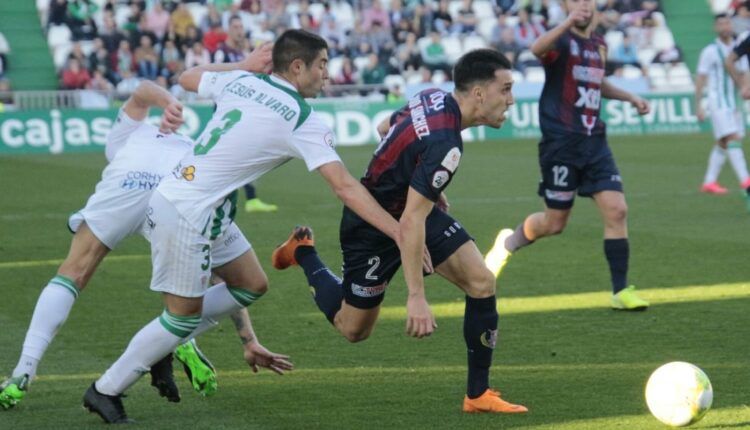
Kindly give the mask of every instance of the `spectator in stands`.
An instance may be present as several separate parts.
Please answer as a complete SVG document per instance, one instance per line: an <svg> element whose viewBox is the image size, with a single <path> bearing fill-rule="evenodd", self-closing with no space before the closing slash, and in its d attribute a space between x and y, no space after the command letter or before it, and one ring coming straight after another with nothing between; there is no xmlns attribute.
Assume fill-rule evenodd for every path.
<svg viewBox="0 0 750 430"><path fill-rule="evenodd" d="M114 87L110 81L106 78L102 70L98 69L93 71L93 76L88 84L88 89L108 92L113 91Z"/></svg>
<svg viewBox="0 0 750 430"><path fill-rule="evenodd" d="M458 10L458 15L456 18L453 28L453 32L461 34L471 34L475 33L478 20L473 8L473 0L463 0L462 5Z"/></svg>
<svg viewBox="0 0 750 430"><path fill-rule="evenodd" d="M370 7L363 10L361 14L362 20L362 27L365 32L369 31L375 22L378 22L381 27L390 29L390 20L387 11L383 9L380 0L372 0Z"/></svg>
<svg viewBox="0 0 750 430"><path fill-rule="evenodd" d="M50 3L47 20L47 26L58 25L68 25L68 0L52 0Z"/></svg>
<svg viewBox="0 0 750 430"><path fill-rule="evenodd" d="M251 34L256 33L262 31L263 25L268 19L268 15L262 10L260 0L254 0L250 3L248 12L249 22L247 28Z"/></svg>
<svg viewBox="0 0 750 430"><path fill-rule="evenodd" d="M379 60L377 54L371 53L368 57L368 63L361 74L362 83L368 85L383 84L386 74L386 69Z"/></svg>
<svg viewBox="0 0 750 430"><path fill-rule="evenodd" d="M607 64L608 72L609 74L613 73L619 76L621 74L622 68L626 65L630 65L640 68L645 74L645 71L638 59L637 52L637 47L627 35L625 35L621 44L615 47L612 52L610 60Z"/></svg>
<svg viewBox="0 0 750 430"><path fill-rule="evenodd" d="M121 96L126 97L133 93L139 84L141 80L137 78L132 71L128 70L124 70L122 73L122 80L118 83L116 87L117 93Z"/></svg>
<svg viewBox="0 0 750 430"><path fill-rule="evenodd" d="M334 15L330 11L330 6L328 6L328 11L322 15L319 35L327 41L329 46L329 56L334 57L339 55L346 50L347 37L342 26L338 24Z"/></svg>
<svg viewBox="0 0 750 430"><path fill-rule="evenodd" d="M489 41L491 45L496 45L502 40L502 35L506 28L509 28L507 24L507 19L506 15L500 14L497 17L497 24L493 27L491 36ZM511 34L513 34L513 30L511 27Z"/></svg>
<svg viewBox="0 0 750 430"><path fill-rule="evenodd" d="M291 28L300 28L312 32L316 32L320 24L315 20L313 16L309 10L309 0L300 0L298 8L298 12L290 18L292 18L290 25Z"/></svg>
<svg viewBox="0 0 750 430"><path fill-rule="evenodd" d="M498 51L502 53L513 63L515 68L521 70L518 63L519 55L524 48L516 41L514 29L510 27L504 27L501 32L500 39L492 44Z"/></svg>
<svg viewBox="0 0 750 430"><path fill-rule="evenodd" d="M195 23L191 14L184 3L180 2L177 7L171 16L171 21L173 25L175 33L180 37L187 37L188 27L195 27Z"/></svg>
<svg viewBox="0 0 750 430"><path fill-rule="evenodd" d="M413 8L413 13L410 20L413 31L417 36L418 38L425 36L429 32L433 30L432 23L433 25L433 18L431 9L422 4L416 4Z"/></svg>
<svg viewBox="0 0 750 430"><path fill-rule="evenodd" d="M107 51L111 53L117 50L121 41L125 39L125 35L117 28L114 18L110 16L104 16L103 21L103 28L99 35Z"/></svg>
<svg viewBox="0 0 750 430"><path fill-rule="evenodd" d="M158 57L153 45L151 38L144 34L140 39L140 44L135 50L134 55L134 59L139 77L154 81L159 73L158 62Z"/></svg>
<svg viewBox="0 0 750 430"><path fill-rule="evenodd" d="M422 58L419 47L417 43L417 36L413 33L409 33L405 42L399 46L396 54L398 63L402 72L413 72L419 69L422 65Z"/></svg>
<svg viewBox="0 0 750 430"><path fill-rule="evenodd" d="M128 32L137 31L139 24L141 21L143 13L140 5L136 2L132 2L129 7L130 13L127 19L127 22L123 25L122 29Z"/></svg>
<svg viewBox="0 0 750 430"><path fill-rule="evenodd" d="M445 71L446 75L450 76L451 70L445 50L445 49L441 42L439 33L433 32L430 36L430 43L426 46L422 52L422 61L428 69L432 72L436 70L441 70Z"/></svg>
<svg viewBox="0 0 750 430"><path fill-rule="evenodd" d="M273 42L277 36L269 29L270 23L262 21L260 31L254 32L252 35L251 47L256 47L262 44L268 42Z"/></svg>
<svg viewBox="0 0 750 430"><path fill-rule="evenodd" d="M218 49L219 45L226 41L228 36L222 27L220 22L211 21L211 26L209 30L204 33L203 43L206 48L212 54Z"/></svg>
<svg viewBox="0 0 750 430"><path fill-rule="evenodd" d="M233 4L230 9L226 10L222 13L222 28L228 29L230 24L229 22L232 17L238 17L241 19L243 27L247 30L251 24L252 20L251 16L247 11L241 10L238 4Z"/></svg>
<svg viewBox="0 0 750 430"><path fill-rule="evenodd" d="M132 72L135 68L135 61L130 47L130 43L127 39L123 39L120 43L118 50L114 53L114 65L113 70L116 81L124 80L125 72Z"/></svg>
<svg viewBox="0 0 750 430"><path fill-rule="evenodd" d="M406 14L403 8L403 4L402 0L391 0L390 4L390 8L388 11L389 21L391 27L398 27L402 20L408 20Z"/></svg>
<svg viewBox="0 0 750 430"><path fill-rule="evenodd" d="M243 26L241 19L237 16L233 16L229 21L229 26L228 37L226 41L221 43L214 55L214 63L237 62L245 58L249 51L249 44Z"/></svg>
<svg viewBox="0 0 750 430"><path fill-rule="evenodd" d="M735 15L732 19L732 26L733 30L736 34L740 34L746 31L750 30L750 7L747 2L743 2L738 6L736 10Z"/></svg>
<svg viewBox="0 0 750 430"><path fill-rule="evenodd" d="M380 22L374 21L370 27L368 44L372 47L372 50L380 55L381 60L387 61L395 49L395 46L391 31L387 28L383 27Z"/></svg>
<svg viewBox="0 0 750 430"><path fill-rule="evenodd" d="M92 74L97 70L101 72L103 76L111 82L115 82L116 78L112 72L112 68L111 55L106 49L101 38L95 38L93 48L87 59L87 68Z"/></svg>
<svg viewBox="0 0 750 430"><path fill-rule="evenodd" d="M404 97L403 90L400 84L394 84L388 88L388 93L386 97L386 101L392 103L399 103L403 102Z"/></svg>
<svg viewBox="0 0 750 430"><path fill-rule="evenodd" d="M220 14L229 9L230 9L233 4L233 0L213 0L212 4L213 3L217 10Z"/></svg>
<svg viewBox="0 0 750 430"><path fill-rule="evenodd" d="M397 23L392 25L392 37L397 46L405 43L407 38L409 34L415 34L412 21L407 19L401 19Z"/></svg>
<svg viewBox="0 0 750 430"><path fill-rule="evenodd" d="M150 11L145 13L146 19L146 29L147 29L156 35L157 40L162 40L168 29L170 24L170 14L163 7L161 1L156 1Z"/></svg>
<svg viewBox="0 0 750 430"><path fill-rule="evenodd" d="M438 10L433 13L432 28L440 33L444 34L448 33L453 25L453 19L449 12L449 4L448 0L440 0L438 6Z"/></svg>
<svg viewBox="0 0 750 430"><path fill-rule="evenodd" d="M543 23L547 21L549 16L548 6L549 2L548 0L519 0L517 4L518 10L525 9L534 21L534 18L540 19Z"/></svg>
<svg viewBox="0 0 750 430"><path fill-rule="evenodd" d="M185 36L181 38L181 42L180 42L183 46L183 52L187 52L193 45L194 41L202 41L202 36L197 28L197 27L190 25L187 29Z"/></svg>
<svg viewBox="0 0 750 430"><path fill-rule="evenodd" d="M169 77L185 69L182 61L182 56L180 51L177 47L174 40L168 39L164 41L160 60L161 68L160 75Z"/></svg>
<svg viewBox="0 0 750 430"><path fill-rule="evenodd" d="M68 61L66 66L62 73L61 85L62 89L72 90L77 89L85 89L91 79L89 72L81 66L81 64L77 59L73 58Z"/></svg>
<svg viewBox="0 0 750 430"><path fill-rule="evenodd" d="M100 7L90 0L74 0L68 4L69 21L68 24L71 30L74 40L91 40L97 36L97 27L93 17Z"/></svg>
<svg viewBox="0 0 750 430"><path fill-rule="evenodd" d="M195 41L191 49L187 53L185 57L185 68L189 69L193 67L209 64L211 63L210 55L207 49L206 50L201 41Z"/></svg>
<svg viewBox="0 0 750 430"><path fill-rule="evenodd" d="M517 7L517 0L495 0L495 10L498 15L512 15L516 13Z"/></svg>
<svg viewBox="0 0 750 430"><path fill-rule="evenodd" d="M355 68L351 59L347 57L344 57L341 69L337 75L333 77L333 83L337 85L353 85L357 83L357 73Z"/></svg>
<svg viewBox="0 0 750 430"><path fill-rule="evenodd" d="M218 12L214 4L211 3L207 5L207 13L202 19L199 25L200 30L205 34L212 28L217 24L220 28L222 23L221 16Z"/></svg>
<svg viewBox="0 0 750 430"><path fill-rule="evenodd" d="M546 31L542 25L531 20L527 9L520 9L518 13L518 22L514 29L516 41L524 48L530 47L533 42Z"/></svg>

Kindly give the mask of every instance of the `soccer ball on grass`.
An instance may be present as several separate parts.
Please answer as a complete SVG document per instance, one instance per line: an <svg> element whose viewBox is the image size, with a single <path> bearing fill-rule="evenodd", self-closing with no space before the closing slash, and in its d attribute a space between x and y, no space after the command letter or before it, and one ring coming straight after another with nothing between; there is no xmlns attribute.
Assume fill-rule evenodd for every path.
<svg viewBox="0 0 750 430"><path fill-rule="evenodd" d="M713 392L711 384L705 373L699 368L689 363L683 362L671 362L661 366L652 373L647 383L645 394L648 407L651 412L657 419L665 424L676 427L687 426L700 420L710 408L713 400Z"/></svg>

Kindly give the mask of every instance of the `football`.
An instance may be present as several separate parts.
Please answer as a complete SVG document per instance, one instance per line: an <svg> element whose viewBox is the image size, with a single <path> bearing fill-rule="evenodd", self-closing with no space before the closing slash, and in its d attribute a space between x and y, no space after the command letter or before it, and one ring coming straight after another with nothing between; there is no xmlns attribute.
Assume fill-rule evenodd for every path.
<svg viewBox="0 0 750 430"><path fill-rule="evenodd" d="M671 362L661 366L652 373L646 385L645 396L649 410L658 420L665 424L676 427L687 426L700 420L712 406L713 392L711 384L706 374L697 366L684 362Z"/></svg>

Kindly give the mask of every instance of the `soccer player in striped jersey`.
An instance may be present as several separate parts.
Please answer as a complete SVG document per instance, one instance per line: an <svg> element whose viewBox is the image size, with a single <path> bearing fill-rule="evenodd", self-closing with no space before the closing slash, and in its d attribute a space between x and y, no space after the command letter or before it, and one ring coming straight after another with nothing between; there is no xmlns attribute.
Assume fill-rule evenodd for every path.
<svg viewBox="0 0 750 430"><path fill-rule="evenodd" d="M700 122L706 120L706 112L702 104L703 90L707 89L707 100L715 142L709 157L707 169L701 191L714 194L727 194L727 189L718 184L718 177L724 163L728 157L743 190L750 188L750 178L742 146L742 140L745 134L744 116L737 99L737 93L734 82L724 64L727 57L731 56L735 45L735 41L730 18L725 14L715 15L714 25L718 37L701 51L697 68L697 75L695 83L695 100L697 116ZM748 59L740 56L733 64L734 68L743 73L748 73Z"/></svg>
<svg viewBox="0 0 750 430"><path fill-rule="evenodd" d="M609 265L612 284L611 308L619 310L646 310L649 304L637 295L634 287L627 284L629 249L627 225L627 207L624 196L621 177L606 139L606 127L600 116L601 97L627 101L643 116L649 111L649 104L644 99L615 87L604 76L607 47L602 37L594 33L596 8L594 0L564 0L563 4L568 13L566 20L537 39L530 49L544 65L546 77L539 105L540 123L543 138L539 144L539 158L542 179L538 191L546 206L544 211L529 215L515 230L505 229L500 232L493 247L484 259L492 272L498 276L511 253L541 238L561 233L565 228L573 205L576 192L581 196L593 198L604 220L604 252Z"/></svg>
<svg viewBox="0 0 750 430"><path fill-rule="evenodd" d="M372 333L387 286L402 264L409 293L407 301L407 334L419 338L429 336L437 326L425 296L423 269L431 269L424 261L424 251L428 250L433 270L465 292L464 338L468 355L468 375L463 411L474 413L524 413L527 408L504 401L499 392L490 388L489 375L498 329L494 278L485 265L481 254L471 237L460 223L447 213L443 192L456 174L464 150L461 134L462 129L482 125L499 128L505 120L508 108L513 104L511 64L501 53L490 49L479 49L461 56L454 69L455 90L451 93L436 89L423 90L377 128L383 137L361 182L383 208L400 221L400 244L383 234L349 208L344 207L340 230L340 238L344 261L342 281L327 268L315 252L311 228L298 226L287 241L276 249L272 257L274 268L283 269L299 263L314 291L314 299L320 310L342 335L352 342L362 341Z"/></svg>

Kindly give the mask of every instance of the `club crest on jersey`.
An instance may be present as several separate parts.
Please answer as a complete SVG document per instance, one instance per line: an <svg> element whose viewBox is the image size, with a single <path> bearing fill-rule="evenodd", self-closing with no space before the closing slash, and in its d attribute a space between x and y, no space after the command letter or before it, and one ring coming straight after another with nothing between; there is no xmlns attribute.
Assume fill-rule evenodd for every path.
<svg viewBox="0 0 750 430"><path fill-rule="evenodd" d="M183 178L188 181L192 181L194 179L195 175L195 167L191 165L186 167L182 168L180 173L182 177Z"/></svg>
<svg viewBox="0 0 750 430"><path fill-rule="evenodd" d="M434 175L432 179L432 186L438 189L442 188L448 181L450 176L448 172L444 170L438 170Z"/></svg>
<svg viewBox="0 0 750 430"><path fill-rule="evenodd" d="M324 143L329 146L329 147L334 148L335 144L334 137L332 132L327 132L324 137Z"/></svg>
<svg viewBox="0 0 750 430"><path fill-rule="evenodd" d="M445 158L441 161L441 166L445 167L449 172L454 173L458 166L460 161L461 155L460 148L454 147L446 154Z"/></svg>
<svg viewBox="0 0 750 430"><path fill-rule="evenodd" d="M580 49L578 44L575 39L571 39L570 42L570 55L573 56L580 56Z"/></svg>

